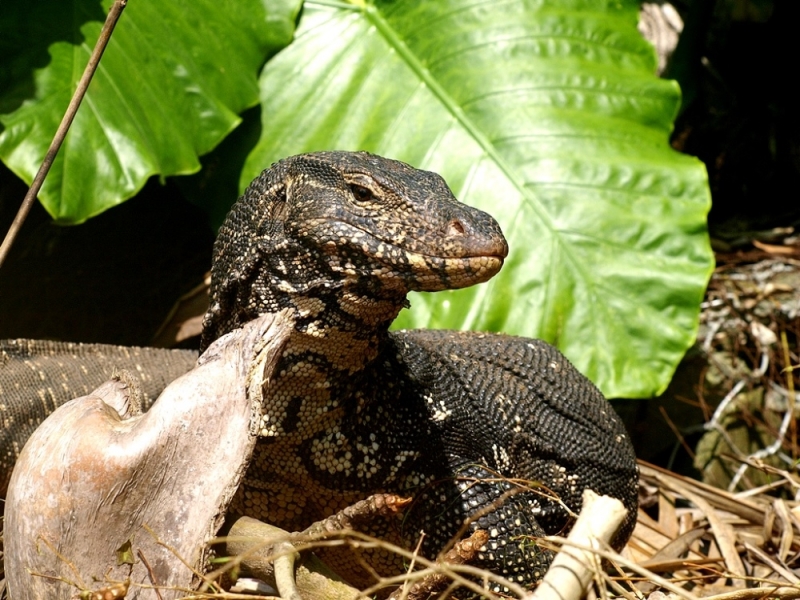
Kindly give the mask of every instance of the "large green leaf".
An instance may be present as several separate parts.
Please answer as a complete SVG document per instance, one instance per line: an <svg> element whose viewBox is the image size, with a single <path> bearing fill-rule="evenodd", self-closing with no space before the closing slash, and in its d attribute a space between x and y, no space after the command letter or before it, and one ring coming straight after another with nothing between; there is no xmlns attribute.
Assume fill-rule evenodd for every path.
<svg viewBox="0 0 800 600"><path fill-rule="evenodd" d="M135 0L125 9L69 134L39 196L46 209L57 220L75 224L132 196L150 176L189 173L199 170L198 156L214 148L239 122L238 112L258 102L257 73L265 58L290 42L301 0L174 0L169 2ZM0 62L4 67L0 80L0 158L24 180L30 184L62 117L98 37L110 0L53 0L37 2L34 15L30 4L19 0L5 3L0 28Z"/></svg>
<svg viewBox="0 0 800 600"><path fill-rule="evenodd" d="M654 77L655 55L636 30L637 3L593 0L441 0L436 2L397 1L359 7L307 1L295 41L267 64L261 76L262 136L242 171L242 186L278 157L320 149L365 149L441 173L461 200L486 210L498 218L512 249L502 273L488 284L466 290L412 297L413 309L400 316L401 325L497 330L543 338L554 343L610 396L645 397L663 391L678 361L695 338L699 303L713 263L704 222L710 201L705 171L700 162L673 151L667 141L680 98L677 85Z"/></svg>

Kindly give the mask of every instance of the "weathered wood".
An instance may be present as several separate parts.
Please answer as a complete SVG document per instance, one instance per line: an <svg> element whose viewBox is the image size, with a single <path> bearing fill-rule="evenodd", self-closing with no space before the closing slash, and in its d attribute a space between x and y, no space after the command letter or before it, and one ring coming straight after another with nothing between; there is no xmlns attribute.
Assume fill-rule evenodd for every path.
<svg viewBox="0 0 800 600"><path fill-rule="evenodd" d="M267 582L281 592L282 597L290 599L280 581L276 582L275 572L279 567L275 562L276 557L287 552L287 545L293 538L292 534L278 528L247 517L239 517L232 525L226 537L226 552L231 555L238 555L242 570ZM345 582L333 572L313 554L305 553L302 562L295 566L296 589L303 600L354 600L360 595L357 590Z"/></svg>
<svg viewBox="0 0 800 600"><path fill-rule="evenodd" d="M197 581L191 568L202 568L204 543L216 533L225 510L245 470L255 443L255 425L259 415L263 381L269 378L292 326L290 314L267 315L218 340L200 357L197 368L170 384L147 414L126 418L128 395L125 384L110 381L90 395L67 403L51 415L26 443L12 476L5 508L5 567L10 595L14 600L71 598L80 589L95 589L130 579L127 599L158 597L148 586L158 585L162 599L177 598ZM117 565L117 550L131 541L135 565Z"/></svg>

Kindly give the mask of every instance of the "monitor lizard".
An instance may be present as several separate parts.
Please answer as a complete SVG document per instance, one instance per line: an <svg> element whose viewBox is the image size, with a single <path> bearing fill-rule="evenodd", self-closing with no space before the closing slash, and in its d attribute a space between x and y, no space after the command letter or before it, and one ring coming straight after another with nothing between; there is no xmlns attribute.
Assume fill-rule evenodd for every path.
<svg viewBox="0 0 800 600"><path fill-rule="evenodd" d="M621 422L600 392L553 347L539 340L497 334L426 330L388 331L411 291L457 289L486 281L500 270L508 249L498 223L489 215L457 201L441 176L368 153L320 152L286 158L257 176L231 210L215 241L209 309L205 316L202 347L260 314L290 307L296 311L296 326L267 390L260 423L260 438L233 510L296 531L375 492L394 492L415 498L403 521L374 532L414 548L423 530L422 553L433 556L469 523L466 530L485 529L491 537L478 556L480 564L530 588L539 581L553 556L535 544L536 537L567 531L585 488L621 499L629 515L612 543L617 549L626 543L635 522L638 478L634 452ZM386 573L403 566L399 559L378 554L370 557L373 568ZM369 579L352 561L333 564L358 582Z"/></svg>

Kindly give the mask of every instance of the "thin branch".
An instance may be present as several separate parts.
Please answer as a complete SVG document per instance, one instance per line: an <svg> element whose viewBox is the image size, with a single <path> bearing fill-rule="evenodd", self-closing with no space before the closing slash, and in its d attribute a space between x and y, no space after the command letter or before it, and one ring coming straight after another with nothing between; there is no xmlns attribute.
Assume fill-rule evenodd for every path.
<svg viewBox="0 0 800 600"><path fill-rule="evenodd" d="M588 552L595 554L601 558L609 561L617 563L630 570L634 573L646 579L667 590L678 597L684 600L700 600L700 598L689 591L682 588L646 569L637 564L634 560L627 559L618 553L587 545L574 543L568 539L552 536L547 536L544 540L565 546L573 547ZM523 600L530 600L530 593ZM706 598L702 600L710 600Z"/></svg>
<svg viewBox="0 0 800 600"><path fill-rule="evenodd" d="M110 10L88 63L73 95L69 105L39 169L0 247L0 267L1 267L17 235L35 200L65 138L95 72L112 33L128 0L115 0Z"/></svg>
<svg viewBox="0 0 800 600"><path fill-rule="evenodd" d="M158 580L150 565L141 549L139 549L137 554L144 565L148 573L153 584L153 588L158 600L163 600L158 588L159 584Z"/></svg>

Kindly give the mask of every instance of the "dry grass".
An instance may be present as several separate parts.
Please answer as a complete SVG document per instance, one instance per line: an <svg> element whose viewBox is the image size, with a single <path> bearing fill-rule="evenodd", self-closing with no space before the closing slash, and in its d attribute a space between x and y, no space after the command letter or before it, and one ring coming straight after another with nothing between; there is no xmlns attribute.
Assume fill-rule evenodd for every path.
<svg viewBox="0 0 800 600"><path fill-rule="evenodd" d="M625 553L637 564L647 569L643 576L624 578L631 590L647 595L664 588L651 575L660 574L677 586L668 592L685 598L712 597L716 600L743 598L778 597L800 597L800 578L795 574L800 556L800 503L780 497L776 492L781 491L794 498L800 479L791 473L754 463L748 465L769 475L774 481L763 488L737 493L728 492L650 465L642 465L641 481L644 492L637 527Z"/></svg>

